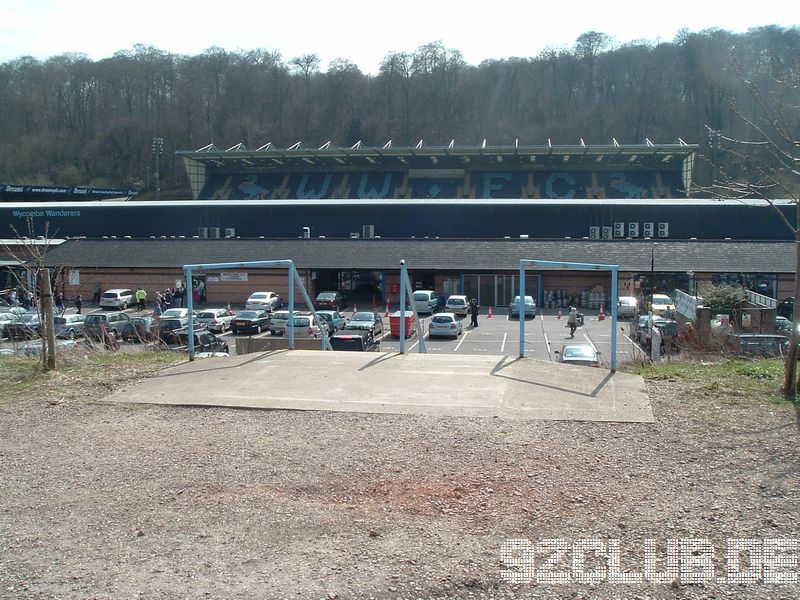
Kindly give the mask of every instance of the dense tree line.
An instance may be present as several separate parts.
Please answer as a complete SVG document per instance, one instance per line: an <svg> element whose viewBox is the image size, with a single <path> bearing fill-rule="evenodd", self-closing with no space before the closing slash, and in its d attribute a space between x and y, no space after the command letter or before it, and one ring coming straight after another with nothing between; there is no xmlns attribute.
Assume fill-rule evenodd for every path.
<svg viewBox="0 0 800 600"><path fill-rule="evenodd" d="M331 139L334 145L381 145L391 139L395 145L416 144L421 138L430 145L462 144L530 144L575 144L582 138L587 144L642 143L646 137L656 143L675 143L679 137L690 143L708 144L707 126L739 138L749 135L733 108L746 114L759 111L742 82L755 81L768 93L787 77L792 86L800 85L800 29L771 26L736 34L721 30L682 32L670 43L636 42L617 46L605 33L584 32L571 48L550 48L535 57L486 61L476 66L467 63L459 51L434 41L411 52L389 52L376 75L366 75L348 59L333 60L324 73L315 54L286 59L278 52L263 50L228 52L215 46L196 56L177 55L141 45L95 62L79 54L67 54L40 61L26 56L0 65L0 181L39 184L144 186L152 174L154 137L163 137L162 186L178 196L188 195L182 166L174 159L174 150L196 149L211 142L224 149L241 141L251 150L270 141L279 148L299 142L316 147Z"/></svg>

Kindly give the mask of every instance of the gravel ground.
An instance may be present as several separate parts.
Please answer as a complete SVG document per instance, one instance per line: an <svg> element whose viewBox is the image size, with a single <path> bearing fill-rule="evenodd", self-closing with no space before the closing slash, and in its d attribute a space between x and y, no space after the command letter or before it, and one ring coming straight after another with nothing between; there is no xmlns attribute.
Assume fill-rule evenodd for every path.
<svg viewBox="0 0 800 600"><path fill-rule="evenodd" d="M666 582L622 585L609 582L545 585L537 571L529 581L512 585L501 575L500 548L506 540L564 538L568 546L584 538L620 539L623 571L641 571L644 539L655 539L660 571L668 538L706 538L716 548L716 575L724 574L727 538L800 539L800 435L793 405L748 396L719 382L648 381L657 422L650 425L397 416L311 412L261 411L105 405L95 401L145 375L145 368L95 367L88 376L57 373L33 392L0 399L0 596L7 598L557 598L798 598L800 584L689 583L666 576ZM572 547L552 570L570 573L575 553ZM556 555L539 548L534 556L536 570ZM605 564L589 552L586 570ZM797 574L797 548L794 563L784 570Z"/></svg>

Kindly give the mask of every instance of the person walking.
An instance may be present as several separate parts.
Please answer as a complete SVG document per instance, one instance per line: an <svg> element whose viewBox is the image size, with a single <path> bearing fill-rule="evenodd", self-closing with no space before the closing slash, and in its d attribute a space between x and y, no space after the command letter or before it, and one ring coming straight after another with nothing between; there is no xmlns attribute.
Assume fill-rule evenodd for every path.
<svg viewBox="0 0 800 600"><path fill-rule="evenodd" d="M138 287L136 292L137 308L138 311L144 311L146 306L146 300L147 294L145 290L141 287Z"/></svg>
<svg viewBox="0 0 800 600"><path fill-rule="evenodd" d="M166 288L164 294L164 300L162 308L163 310L162 312L172 308L173 298L170 288Z"/></svg>
<svg viewBox="0 0 800 600"><path fill-rule="evenodd" d="M469 312L471 319L471 325L473 328L478 327L478 321L479 307L477 299L473 298L469 307Z"/></svg>
<svg viewBox="0 0 800 600"><path fill-rule="evenodd" d="M62 292L58 291L55 295L55 306L59 316L63 315L65 311L64 300Z"/></svg>
<svg viewBox="0 0 800 600"><path fill-rule="evenodd" d="M93 303L99 303L100 301L101 296L102 292L102 287L100 281L96 282L94 288Z"/></svg>
<svg viewBox="0 0 800 600"><path fill-rule="evenodd" d="M578 325L578 317L577 308L573 305L570 310L569 314L567 318L567 324L570 330L570 338L574 338L574 335Z"/></svg>
<svg viewBox="0 0 800 600"><path fill-rule="evenodd" d="M78 315L82 314L82 298L81 294L77 294L75 301L75 305L77 313Z"/></svg>

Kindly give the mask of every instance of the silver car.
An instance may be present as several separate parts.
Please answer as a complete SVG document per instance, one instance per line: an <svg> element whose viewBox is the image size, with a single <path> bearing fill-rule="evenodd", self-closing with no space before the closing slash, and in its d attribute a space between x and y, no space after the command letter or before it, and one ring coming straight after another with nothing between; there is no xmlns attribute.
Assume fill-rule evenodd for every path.
<svg viewBox="0 0 800 600"><path fill-rule="evenodd" d="M230 329L234 315L225 308L215 308L213 309L205 309L196 314L196 319L201 325L205 325L210 331L221 333Z"/></svg>
<svg viewBox="0 0 800 600"><path fill-rule="evenodd" d="M290 312L287 310L279 310L273 312L269 324L269 330L272 335L283 335L286 324L288 321ZM302 314L298 311L294 311L296 316Z"/></svg>
<svg viewBox="0 0 800 600"><path fill-rule="evenodd" d="M618 298L617 309L617 315L618 319L631 319L635 318L639 311L638 301L636 297L632 296L621 296Z"/></svg>

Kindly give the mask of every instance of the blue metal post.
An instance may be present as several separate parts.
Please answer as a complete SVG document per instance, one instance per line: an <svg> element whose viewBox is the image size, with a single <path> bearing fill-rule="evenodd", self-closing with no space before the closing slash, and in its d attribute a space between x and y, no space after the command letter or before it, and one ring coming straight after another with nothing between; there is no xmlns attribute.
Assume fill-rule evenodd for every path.
<svg viewBox="0 0 800 600"><path fill-rule="evenodd" d="M611 317L612 321L611 342L611 370L616 372L617 362L617 354L616 350L617 346L617 315L618 293L618 269L613 269L611 273L612 277L611 288Z"/></svg>
<svg viewBox="0 0 800 600"><path fill-rule="evenodd" d="M519 357L523 358L525 354L525 329L524 306L524 299L526 288L525 265L524 261L520 261L520 268L519 293Z"/></svg>
<svg viewBox="0 0 800 600"><path fill-rule="evenodd" d="M185 291L185 295L187 299L188 319L188 344L189 360L193 361L195 357L194 334L193 304L192 283L192 267L184 268L186 282Z"/></svg>
<svg viewBox="0 0 800 600"><path fill-rule="evenodd" d="M401 268L400 279L400 304L399 311L400 319L399 324L400 346L400 353L405 354L405 314L406 292L406 287L405 283L406 279L406 268L405 261L401 259L400 264Z"/></svg>
<svg viewBox="0 0 800 600"><path fill-rule="evenodd" d="M287 322L289 326L288 336L288 345L290 350L294 350L294 303L295 305L294 296L294 290L295 268L293 262L289 267L289 283L288 287L289 305L289 318Z"/></svg>

